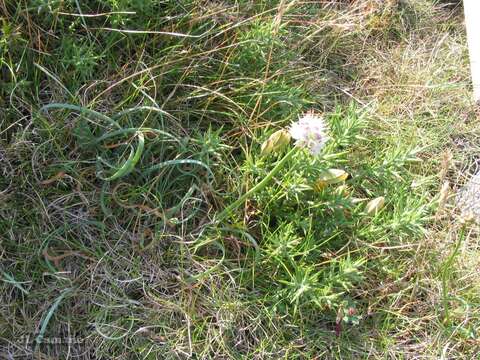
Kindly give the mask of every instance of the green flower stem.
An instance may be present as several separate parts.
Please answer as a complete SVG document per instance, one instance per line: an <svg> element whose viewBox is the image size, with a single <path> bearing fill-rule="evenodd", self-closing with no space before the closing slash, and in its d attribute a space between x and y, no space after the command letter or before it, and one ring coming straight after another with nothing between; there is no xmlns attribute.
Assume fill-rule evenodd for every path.
<svg viewBox="0 0 480 360"><path fill-rule="evenodd" d="M283 168L286 163L292 156L296 152L296 147L292 147L292 148L275 166L269 173L265 178L244 194L234 202L227 207L219 214L217 218L217 222L224 220L228 216L243 203L246 199L250 197L257 192L263 189L278 172Z"/></svg>

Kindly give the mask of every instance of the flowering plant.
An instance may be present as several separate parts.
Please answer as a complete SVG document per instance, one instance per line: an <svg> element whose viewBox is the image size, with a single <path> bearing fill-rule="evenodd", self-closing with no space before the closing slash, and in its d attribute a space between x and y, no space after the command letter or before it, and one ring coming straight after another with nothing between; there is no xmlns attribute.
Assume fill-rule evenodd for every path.
<svg viewBox="0 0 480 360"><path fill-rule="evenodd" d="M313 156L318 156L321 152L330 137L327 134L328 130L327 126L323 118L317 115L313 111L309 111L299 118L299 120L291 125L288 130L280 130L274 133L262 144L261 151L261 155L267 155L279 152L289 145L291 138L295 139L295 145L276 165L268 174L265 178L229 206L217 217L220 222L248 198L265 187L268 183L284 166L293 155L298 148L308 149Z"/></svg>
<svg viewBox="0 0 480 360"><path fill-rule="evenodd" d="M317 115L312 111L309 111L296 122L291 125L289 131L291 137L296 140L295 144L297 146L309 149L312 155L319 155L327 142L329 138L327 134L327 126L322 118Z"/></svg>

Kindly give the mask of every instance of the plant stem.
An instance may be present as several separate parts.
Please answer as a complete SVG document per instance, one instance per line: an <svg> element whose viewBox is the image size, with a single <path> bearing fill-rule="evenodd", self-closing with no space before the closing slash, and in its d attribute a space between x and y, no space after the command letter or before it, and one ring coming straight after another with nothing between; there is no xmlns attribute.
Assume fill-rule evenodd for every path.
<svg viewBox="0 0 480 360"><path fill-rule="evenodd" d="M264 179L257 184L252 188L231 204L227 207L219 214L217 218L217 222L224 220L228 216L237 208L248 198L252 196L255 193L263 189L278 172L282 169L285 164L292 156L296 150L296 147L292 147L292 148L275 166Z"/></svg>
<svg viewBox="0 0 480 360"><path fill-rule="evenodd" d="M451 272L452 274L452 265L458 252L464 236L465 227L462 227L459 232L457 240L455 244L452 253L448 257L442 266L441 274L442 286L443 317L444 324L449 324L450 319L449 316L449 292L448 288Z"/></svg>

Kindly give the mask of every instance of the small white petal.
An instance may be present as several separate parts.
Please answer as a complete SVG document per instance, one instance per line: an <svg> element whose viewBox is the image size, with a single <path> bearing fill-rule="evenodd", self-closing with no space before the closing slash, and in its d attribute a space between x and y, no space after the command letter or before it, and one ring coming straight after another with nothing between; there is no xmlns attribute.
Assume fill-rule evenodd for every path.
<svg viewBox="0 0 480 360"><path fill-rule="evenodd" d="M292 125L292 126L290 129L290 133L292 137L292 138L296 139L296 140L305 138L306 134L305 128L300 125L301 124L296 123Z"/></svg>

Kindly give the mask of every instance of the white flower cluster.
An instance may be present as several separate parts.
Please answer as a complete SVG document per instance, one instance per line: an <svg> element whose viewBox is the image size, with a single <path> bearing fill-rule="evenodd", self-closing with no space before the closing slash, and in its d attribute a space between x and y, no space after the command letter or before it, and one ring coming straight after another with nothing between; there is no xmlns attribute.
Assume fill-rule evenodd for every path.
<svg viewBox="0 0 480 360"><path fill-rule="evenodd" d="M296 140L296 145L300 147L306 148L314 155L318 155L325 145L329 138L327 134L327 126L322 118L318 116L312 111L305 113L297 122L292 124L289 130L291 137Z"/></svg>

